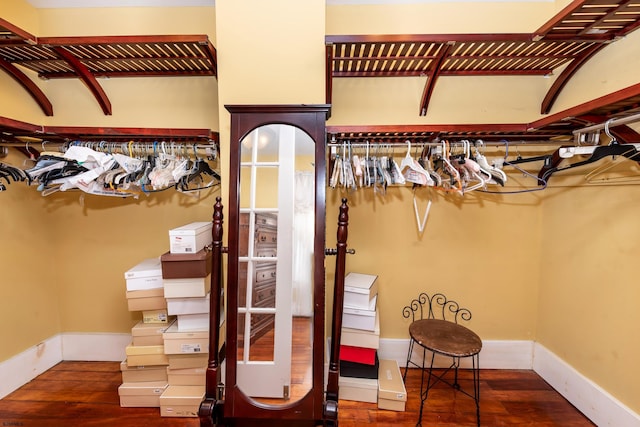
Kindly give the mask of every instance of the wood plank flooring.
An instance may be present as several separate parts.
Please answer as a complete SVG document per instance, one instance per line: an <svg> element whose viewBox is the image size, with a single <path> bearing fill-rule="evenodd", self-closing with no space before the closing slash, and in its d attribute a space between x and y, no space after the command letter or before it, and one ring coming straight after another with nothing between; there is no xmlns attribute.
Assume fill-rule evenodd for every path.
<svg viewBox="0 0 640 427"><path fill-rule="evenodd" d="M194 418L166 418L160 417L158 408L120 408L117 389L121 382L119 363L111 362L62 362L0 401L0 427L14 426L27 427L124 427L135 426L198 427L198 420ZM511 370L481 370L481 420L483 426L492 427L506 426L567 427L595 426L537 375L533 371ZM414 426L418 417L420 377L418 369L410 369L406 380L408 399L405 412L378 410L375 404L347 401L341 400L339 404L339 423L340 427L383 426ZM472 399L442 384L433 388L424 408L423 427L475 426L475 406ZM461 384L464 388L471 380L463 373Z"/></svg>

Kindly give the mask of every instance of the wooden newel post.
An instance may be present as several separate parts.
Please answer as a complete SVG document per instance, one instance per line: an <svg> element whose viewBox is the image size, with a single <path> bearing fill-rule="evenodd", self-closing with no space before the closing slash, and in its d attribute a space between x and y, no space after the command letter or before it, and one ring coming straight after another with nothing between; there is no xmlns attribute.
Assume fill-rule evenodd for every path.
<svg viewBox="0 0 640 427"><path fill-rule="evenodd" d="M221 291L222 287L222 256L223 218L221 197L217 197L214 206L212 233L212 243L210 297L209 348L209 358L206 373L206 382L205 399L200 406L199 417L201 426L215 426L216 412L220 410L221 398L218 394L218 388L221 377L219 370L218 350L220 339L219 335Z"/></svg>
<svg viewBox="0 0 640 427"><path fill-rule="evenodd" d="M333 306L333 315L331 339L331 348L327 392L327 399L338 402L339 363L340 347L340 337L341 333L344 295L344 285L348 230L348 210L347 199L342 199L338 220L336 257L336 265L334 285Z"/></svg>

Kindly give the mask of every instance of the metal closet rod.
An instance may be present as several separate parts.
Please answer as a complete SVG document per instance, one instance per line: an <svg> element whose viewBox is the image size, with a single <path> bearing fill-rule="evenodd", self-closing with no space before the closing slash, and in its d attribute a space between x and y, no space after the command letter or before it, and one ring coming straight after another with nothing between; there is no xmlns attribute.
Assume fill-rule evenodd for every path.
<svg viewBox="0 0 640 427"><path fill-rule="evenodd" d="M566 144L573 141L571 140L525 140L485 141L481 138L475 139L449 140L449 144L453 145L460 144L464 141L470 142L475 146L493 146L497 147L506 146L527 145L534 146L556 146ZM370 142L360 142L354 143L345 140L341 142L337 141L332 141L327 144L330 147L341 147L347 145L353 148L363 148L375 146L406 147L408 141L412 147L441 146L442 142L418 142L409 140L401 142L397 141L392 141L384 142L380 141ZM443 140L447 140L445 137Z"/></svg>
<svg viewBox="0 0 640 427"><path fill-rule="evenodd" d="M54 149L59 148L67 148L73 145L92 145L92 148L100 149L101 148L107 149L111 147L121 148L124 147L127 149L129 142L105 141L103 147L99 146L101 141L81 141L80 139L78 144L74 144L74 142L46 142L42 143L38 142L24 142L0 141L0 147L3 147L45 149L50 148ZM165 148L168 149L185 146L192 149L194 146L198 149L217 148L216 143L204 144L195 142L179 141L174 141L165 144ZM137 148L143 147L153 149L153 142L137 142L133 141L133 147ZM156 150L161 149L161 143L156 143Z"/></svg>
<svg viewBox="0 0 640 427"><path fill-rule="evenodd" d="M573 131L574 135L592 132L599 131L604 129L608 126L609 128L630 123L640 121L640 113L639 113L628 116L619 118L610 119L602 123L589 126L579 129Z"/></svg>

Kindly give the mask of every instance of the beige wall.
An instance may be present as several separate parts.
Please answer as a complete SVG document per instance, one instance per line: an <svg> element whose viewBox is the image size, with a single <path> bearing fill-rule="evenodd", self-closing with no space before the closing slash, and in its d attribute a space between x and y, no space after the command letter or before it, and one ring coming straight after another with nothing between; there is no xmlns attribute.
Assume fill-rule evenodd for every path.
<svg viewBox="0 0 640 427"><path fill-rule="evenodd" d="M639 350L631 329L639 320L631 305L639 296L633 281L635 187L582 189L562 188L514 196L468 196L463 199L417 190L420 207L432 196L433 205L425 234L417 234L411 189L390 189L384 198L365 190L353 194L327 190L327 246L334 244L339 198L349 196L350 216L349 245L358 251L348 258L347 270L379 274L383 338L403 338L407 336L401 309L419 290L442 290L473 311L472 327L486 340L537 340L638 413L637 370L630 361ZM324 103L324 34L483 32L525 32L535 30L564 4L559 3L475 4L376 6L324 6L323 0L275 2L218 0L216 9L206 8L118 10L42 10L35 19L24 1L13 0L10 17L41 31L44 35L109 34L154 33L208 33L217 46L220 79L132 79L101 81L113 104L114 116L105 118L87 89L75 81L37 82L54 103L55 117L46 119L13 81L0 74L0 116L46 124L102 126L206 127L220 130L223 147L222 172L228 174L229 118L223 105L246 103ZM169 192L138 200L101 199L64 193L43 198L32 189L11 187L4 195L0 233L12 245L3 244L0 322L11 326L0 331L0 360L4 360L58 332L126 332L136 319L125 308L123 272L144 257L157 256L168 249L167 230L187 222L210 219L213 194L199 201ZM427 117L417 116L423 79L340 79L335 82L332 124L399 124L533 121L539 117L539 105L553 79L533 78L440 78ZM604 50L570 82L555 108L564 108L633 83L638 37L634 35ZM461 6L473 11L468 21L446 19ZM508 8L516 19L495 21ZM327 261L328 286L332 283L333 262ZM273 18L270 13L275 7L284 12Z"/></svg>
<svg viewBox="0 0 640 427"><path fill-rule="evenodd" d="M542 204L542 241L540 263L540 299L537 316L538 320L537 340L580 372L637 412L640 410L637 398L640 394L640 385L637 380L640 374L634 362L640 350L640 342L636 338L640 315L636 305L640 298L640 289L636 283L635 257L640 247L640 227L637 223L637 212L640 207L640 186L630 186L565 188L550 191ZM557 185L564 184L565 180L558 178Z"/></svg>
<svg viewBox="0 0 640 427"><path fill-rule="evenodd" d="M430 34L483 33L520 33L533 32L546 22L555 12L555 4L551 2L475 2L398 2L394 4L362 5L341 5L327 6L327 35L357 34ZM503 19L506 15L510 19Z"/></svg>
<svg viewBox="0 0 640 427"><path fill-rule="evenodd" d="M4 0L2 3L2 9L1 13L3 19L32 34L37 36L39 33L39 22L37 10L25 0Z"/></svg>
<svg viewBox="0 0 640 427"><path fill-rule="evenodd" d="M2 277L0 283L0 323L4 325L0 333L0 360L4 360L56 334L61 331L60 306L63 275L61 275L56 262L57 254L52 244L55 221L51 218L51 209L46 207L46 203L36 191L18 183L8 184L8 191L0 193L2 208L0 212L0 233L3 242L0 246L0 264L2 268ZM22 168L25 157L11 151L9 157L1 160Z"/></svg>
<svg viewBox="0 0 640 427"><path fill-rule="evenodd" d="M408 188L390 188L384 197L374 196L372 191L359 191L355 194L342 194L337 190L328 190L327 246L335 246L335 234L338 208L342 197L348 197L349 209L349 247L356 250L356 254L347 258L347 271L379 275L379 305L381 324L381 336L388 338L408 338L408 324L402 317L402 308L421 292L442 292L473 312L472 326L483 339L535 340L538 272L537 250L539 243L538 226L540 219L536 196L525 195L507 203L496 197L462 197L453 194L446 196L424 189L415 191L421 216L430 197L432 204L425 230L422 235L418 232L413 204L413 192ZM505 218L518 218L516 225L506 225ZM334 262L330 260L326 263L330 274L334 274Z"/></svg>

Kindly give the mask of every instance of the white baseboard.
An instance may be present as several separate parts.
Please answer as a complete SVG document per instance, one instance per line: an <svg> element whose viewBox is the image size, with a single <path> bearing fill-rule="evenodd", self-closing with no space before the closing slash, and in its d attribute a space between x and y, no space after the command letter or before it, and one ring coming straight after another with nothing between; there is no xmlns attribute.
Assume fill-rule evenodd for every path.
<svg viewBox="0 0 640 427"><path fill-rule="evenodd" d="M0 399L14 391L57 364L63 360L86 361L121 361L125 359L125 348L131 341L131 334L101 333L62 333L54 336L26 350L11 358L0 363Z"/></svg>
<svg viewBox="0 0 640 427"><path fill-rule="evenodd" d="M131 335L124 333L62 333L62 360L77 361L121 361L126 358L125 347L131 343Z"/></svg>
<svg viewBox="0 0 640 427"><path fill-rule="evenodd" d="M534 347L533 369L538 374L594 423L601 427L607 426L616 427L640 427L640 416L596 384L581 374L570 365L540 344L536 343Z"/></svg>
<svg viewBox="0 0 640 427"><path fill-rule="evenodd" d="M479 356L480 366L481 369L532 369L533 363L533 342L521 340L519 341L505 341L489 340L483 342L483 347ZM405 367L409 343L409 339L380 339L379 358L396 360L401 367ZM451 358L440 357L436 356L434 363L435 367L444 367L449 366ZM412 357L412 361L416 363L421 363L422 357L422 353L416 345ZM466 368L470 367L471 360L467 358L461 360L461 367Z"/></svg>
<svg viewBox="0 0 640 427"><path fill-rule="evenodd" d="M56 335L34 346L11 358L0 363L0 392L0 399L11 393L31 380L54 366L62 360L62 341L60 335Z"/></svg>
<svg viewBox="0 0 640 427"><path fill-rule="evenodd" d="M624 427L640 427L640 416L540 344L529 341L494 341L483 341L483 348L480 354L480 369L532 369L598 426ZM125 348L131 341L131 334L103 333L63 333L52 337L7 360L0 363L0 398L4 397L63 360L86 361L121 361L125 359ZM396 360L401 367L405 365L408 346L408 339L380 339L379 358ZM447 359L442 358L435 361L437 367L446 366ZM463 360L462 367L468 367L467 361ZM420 360L417 355L411 359L416 362Z"/></svg>

